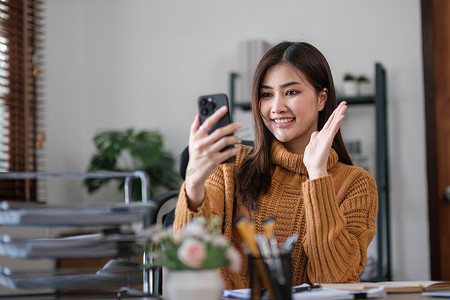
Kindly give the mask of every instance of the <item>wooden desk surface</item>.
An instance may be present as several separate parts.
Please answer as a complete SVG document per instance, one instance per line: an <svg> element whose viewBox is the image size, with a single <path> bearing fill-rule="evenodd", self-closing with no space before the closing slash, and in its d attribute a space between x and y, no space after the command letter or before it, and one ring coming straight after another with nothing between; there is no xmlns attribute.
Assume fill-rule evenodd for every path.
<svg viewBox="0 0 450 300"><path fill-rule="evenodd" d="M391 293L386 296L386 298L382 298L380 299L399 300L423 300L442 299L446 299L444 298L438 298L434 297L422 296L421 293L411 293L393 294Z"/></svg>
<svg viewBox="0 0 450 300"><path fill-rule="evenodd" d="M421 295L421 293L404 293L400 294L389 294L384 298L378 298L376 299L398 300L421 300L446 299L444 298L426 297ZM159 298L149 297L126 297L126 296L119 299L124 300L156 300ZM50 296L41 298L39 299L43 300L51 300L60 299L59 297ZM23 297L15 298L17 297L13 298L18 300L22 299L27 300L33 299L37 299L33 297L32 298L28 297ZM105 299L104 297L94 298L89 297L89 299ZM75 298L67 297L69 298L64 297L64 299L81 299L79 298ZM162 300L167 300L167 298L163 297L162 296ZM0 299L3 299L3 296L0 295ZM108 298L111 299L117 299L115 298Z"/></svg>

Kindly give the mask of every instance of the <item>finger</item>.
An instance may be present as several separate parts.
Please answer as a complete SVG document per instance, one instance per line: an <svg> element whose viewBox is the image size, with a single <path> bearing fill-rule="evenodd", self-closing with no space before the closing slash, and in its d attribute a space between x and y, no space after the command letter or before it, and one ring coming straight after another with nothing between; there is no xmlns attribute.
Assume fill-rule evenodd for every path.
<svg viewBox="0 0 450 300"><path fill-rule="evenodd" d="M324 124L323 128L325 129L329 129L331 125L334 121L336 117L336 115L340 115L344 113L347 107L345 100L344 102L343 100L333 112L330 116L326 123Z"/></svg>
<svg viewBox="0 0 450 300"><path fill-rule="evenodd" d="M190 130L190 134L191 136L197 132L200 124L200 121L199 114L197 114L194 119L193 123L191 125Z"/></svg>
<svg viewBox="0 0 450 300"><path fill-rule="evenodd" d="M341 102L338 108L337 114L336 115L341 117L345 116L345 111L346 111L348 107L347 108L346 102Z"/></svg>
<svg viewBox="0 0 450 300"><path fill-rule="evenodd" d="M347 108L347 103L344 101L342 101L339 105L337 109L337 115L340 115L344 114Z"/></svg>
<svg viewBox="0 0 450 300"><path fill-rule="evenodd" d="M208 137L211 142L214 142L222 138L222 137L234 134L235 132L241 128L242 128L242 124L238 123L231 123L227 125L219 128L213 131Z"/></svg>
<svg viewBox="0 0 450 300"><path fill-rule="evenodd" d="M224 116L225 116L228 110L229 109L225 106L222 106L204 121L202 125L207 131L210 131L219 120Z"/></svg>
<svg viewBox="0 0 450 300"><path fill-rule="evenodd" d="M334 118L338 109L339 109L339 105L336 109L334 109L332 113L322 128L324 129L328 129Z"/></svg>
<svg viewBox="0 0 450 300"><path fill-rule="evenodd" d="M340 126L342 122L345 117L345 114L344 114L347 108L347 106L343 106L341 109L341 110L338 115L334 118L333 122L330 127L330 128L334 135L335 134L336 134L339 129Z"/></svg>
<svg viewBox="0 0 450 300"><path fill-rule="evenodd" d="M338 113L336 114L340 115L343 115L345 112L347 108L347 103L344 101L343 101L339 104L338 109Z"/></svg>
<svg viewBox="0 0 450 300"><path fill-rule="evenodd" d="M222 151L225 147L232 145L239 144L242 142L238 137L234 136L226 136L216 142L210 146L210 151L214 152L218 152Z"/></svg>
<svg viewBox="0 0 450 300"><path fill-rule="evenodd" d="M311 144L317 136L319 132L318 131L314 131L311 135L309 144Z"/></svg>
<svg viewBox="0 0 450 300"><path fill-rule="evenodd" d="M239 144L243 141L237 137L233 135L229 136L226 136L217 141L209 142L206 138L201 141L197 146L196 150L200 157L206 157L204 156L212 157L223 150L225 148L232 145L237 144Z"/></svg>
<svg viewBox="0 0 450 300"><path fill-rule="evenodd" d="M239 146L235 146L235 147L228 149L222 152L218 152L214 157L214 161L215 165L216 166L220 164L230 158L237 155L239 153L240 149L240 147Z"/></svg>
<svg viewBox="0 0 450 300"><path fill-rule="evenodd" d="M197 139L195 148L197 152L202 152L206 149L210 148L216 143L222 139L226 137L232 137L236 138L233 143L241 143L241 140L232 134L243 126L239 123L232 123L230 124L225 126L221 128L219 128L215 130L210 134L205 137L203 137L199 139Z"/></svg>

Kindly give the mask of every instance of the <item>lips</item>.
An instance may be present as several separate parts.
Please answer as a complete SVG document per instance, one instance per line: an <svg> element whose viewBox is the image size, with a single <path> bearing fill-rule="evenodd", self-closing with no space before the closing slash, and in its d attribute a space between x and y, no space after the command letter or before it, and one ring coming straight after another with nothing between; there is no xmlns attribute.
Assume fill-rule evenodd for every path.
<svg viewBox="0 0 450 300"><path fill-rule="evenodd" d="M294 117L291 117L287 118L275 118L271 120L275 123L275 126L280 127L284 127L288 126L294 122L295 120L295 118Z"/></svg>
<svg viewBox="0 0 450 300"><path fill-rule="evenodd" d="M284 124L292 122L295 118L280 118L278 119L273 119L273 121L277 124Z"/></svg>

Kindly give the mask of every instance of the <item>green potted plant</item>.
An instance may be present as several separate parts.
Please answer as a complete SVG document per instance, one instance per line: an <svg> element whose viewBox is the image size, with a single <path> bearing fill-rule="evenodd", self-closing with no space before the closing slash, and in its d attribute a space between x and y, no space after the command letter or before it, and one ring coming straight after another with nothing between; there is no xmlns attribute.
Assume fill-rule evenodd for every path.
<svg viewBox="0 0 450 300"><path fill-rule="evenodd" d="M358 94L361 95L366 95L371 94L374 92L371 90L370 81L365 75L361 75L357 77L358 87Z"/></svg>
<svg viewBox="0 0 450 300"><path fill-rule="evenodd" d="M356 96L358 93L358 83L357 79L353 74L349 73L345 73L343 79L343 92L344 96Z"/></svg>
<svg viewBox="0 0 450 300"><path fill-rule="evenodd" d="M88 172L99 171L125 171L142 170L146 172L150 178L150 197L155 196L155 193L162 189L166 189L170 190L179 189L180 183L180 176L175 170L175 159L171 153L163 149L163 138L160 132L144 130L137 132L133 128L120 131L116 130L100 132L94 136L93 141L96 147L96 151L91 158L88 168ZM93 193L112 179L87 179L83 181L89 193ZM140 180L133 180L132 185L132 192L133 199L141 199ZM122 191L124 183L124 179L113 179L118 181L118 189Z"/></svg>

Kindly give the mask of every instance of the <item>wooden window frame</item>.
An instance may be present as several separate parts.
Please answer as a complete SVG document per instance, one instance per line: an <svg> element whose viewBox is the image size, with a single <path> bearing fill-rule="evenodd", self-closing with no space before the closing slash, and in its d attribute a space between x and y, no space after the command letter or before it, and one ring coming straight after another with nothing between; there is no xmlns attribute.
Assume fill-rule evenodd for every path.
<svg viewBox="0 0 450 300"><path fill-rule="evenodd" d="M1 123L3 135L0 147L0 153L3 158L0 172L38 172L40 164L43 144L45 136L41 129L42 119L42 106L40 101L42 74L39 64L42 60L42 17L41 0L0 0L0 104L3 109ZM33 202L38 201L38 184L36 179L18 180L2 179L0 183L0 200Z"/></svg>

